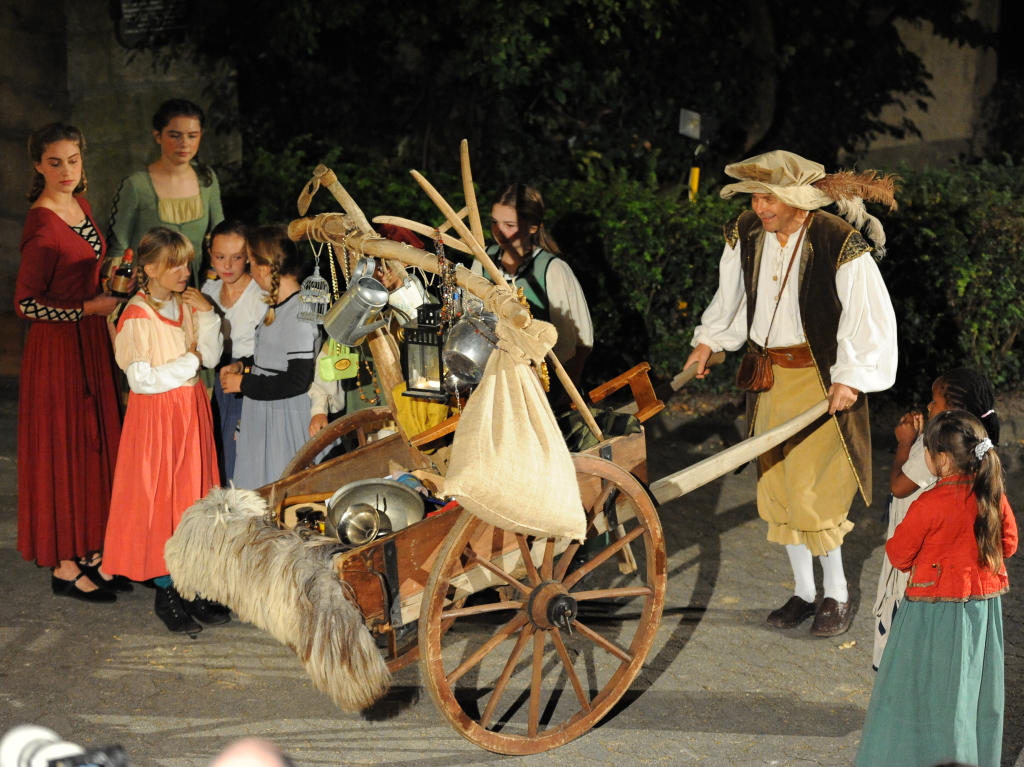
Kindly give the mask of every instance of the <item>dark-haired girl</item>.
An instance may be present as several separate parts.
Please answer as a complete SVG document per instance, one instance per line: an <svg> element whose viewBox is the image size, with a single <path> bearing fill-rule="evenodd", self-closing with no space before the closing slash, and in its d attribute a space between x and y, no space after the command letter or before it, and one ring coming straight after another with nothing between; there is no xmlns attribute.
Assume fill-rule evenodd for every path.
<svg viewBox="0 0 1024 767"><path fill-rule="evenodd" d="M251 228L240 222L226 220L217 225L211 233L209 249L210 265L218 278L209 280L203 285L202 292L209 297L222 321L222 333L224 337L224 351L220 367L253 355L256 329L265 317L268 307L264 300L265 294L249 272L246 240ZM226 485L233 477L236 452L235 433L241 417L242 397L239 393L225 394L218 375L214 381L213 393L217 408L222 479Z"/></svg>
<svg viewBox="0 0 1024 767"><path fill-rule="evenodd" d="M224 219L218 180L214 171L197 159L205 117L203 110L192 102L182 99L173 99L162 103L152 119L153 135L161 153L159 158L145 169L125 177L114 200L108 230L110 250L105 270L108 274L120 261L126 248L136 249L143 235L153 227L162 226L181 233L192 243L194 254L191 266L191 285L200 288L203 237Z"/></svg>
<svg viewBox="0 0 1024 767"><path fill-rule="evenodd" d="M928 470L938 478L934 487L915 501L885 548L892 566L910 574L903 602L896 613L874 687L855 764L859 767L924 767L945 761L958 761L985 767L998 767L1001 758L1004 700L1004 645L1000 595L1009 589L1004 559L1016 552L1018 535L1014 516L1004 495L1002 467L992 442L979 418L963 410L947 410L930 419L923 434Z"/></svg>
<svg viewBox="0 0 1024 767"><path fill-rule="evenodd" d="M914 501L935 483L936 478L927 468L923 441L924 415L918 412L909 412L902 417L895 430L897 447L890 473L890 493L887 538L891 538ZM999 420L995 410L995 393L992 384L983 374L969 368L956 368L937 378L931 389L932 398L927 407L927 418L933 418L941 412L958 409L965 410L980 419L994 445L998 446L1000 433ZM874 607L875 631L873 666L877 671L888 638L892 622L905 591L908 575L896 569L884 558Z"/></svg>
<svg viewBox="0 0 1024 767"><path fill-rule="evenodd" d="M252 278L267 293L265 300L270 307L256 332L254 356L224 367L220 374L223 391L229 393L240 392L243 396L241 421L236 446L236 460L233 479L238 487L254 489L278 479L290 460L308 440L311 402L308 392L313 381L315 359L320 347L320 327L297 318L301 307L298 297L301 282L312 273L312 257L289 239L284 226L263 226L252 232L246 244Z"/></svg>
<svg viewBox="0 0 1024 767"><path fill-rule="evenodd" d="M76 127L54 122L32 133L28 146L35 173L28 197L32 204L24 225L14 303L19 316L31 322L23 354L20 382L18 437L18 549L24 558L53 569L51 584L54 594L95 602L113 602L116 598L98 573L84 571L77 560L102 550L120 434L120 420L113 355L104 319L118 306L119 300L101 292L99 274L105 246L83 194L87 187L83 166L85 139ZM127 584L118 583L120 590L131 590Z"/></svg>
<svg viewBox="0 0 1024 767"><path fill-rule="evenodd" d="M507 280L517 288L522 288L535 318L551 322L558 332L558 340L552 350L577 386L582 375L583 365L593 346L593 331L588 305L580 285L568 264L561 258L558 246L544 226L545 205L539 191L523 184L512 184L502 193L493 206L491 232L497 244L490 246L487 251ZM560 390L552 389L552 400L555 405L568 404L568 397ZM478 261L472 267L475 273L487 276ZM558 387L557 378L552 374L552 387Z"/></svg>

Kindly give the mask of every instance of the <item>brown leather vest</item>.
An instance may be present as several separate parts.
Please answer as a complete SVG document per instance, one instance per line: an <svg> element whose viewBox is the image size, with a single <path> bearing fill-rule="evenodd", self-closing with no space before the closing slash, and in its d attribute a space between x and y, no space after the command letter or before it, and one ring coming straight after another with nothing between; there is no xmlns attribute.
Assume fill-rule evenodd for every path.
<svg viewBox="0 0 1024 767"><path fill-rule="evenodd" d="M836 363L838 344L837 335L842 309L836 286L835 275L840 266L873 250L862 235L842 218L822 211L814 211L811 216L800 254L799 271L790 277L798 277L799 305L803 330L809 344L817 373L824 392L831 386L830 369ZM847 456L855 472L862 497L869 506L872 498L871 440L867 397L862 391L853 407L835 415ZM753 321L765 232L759 217L752 211L746 211L726 226L725 235L730 245L740 244L740 255L746 293L748 334ZM758 394L747 393L747 413L748 431L752 434L758 399Z"/></svg>

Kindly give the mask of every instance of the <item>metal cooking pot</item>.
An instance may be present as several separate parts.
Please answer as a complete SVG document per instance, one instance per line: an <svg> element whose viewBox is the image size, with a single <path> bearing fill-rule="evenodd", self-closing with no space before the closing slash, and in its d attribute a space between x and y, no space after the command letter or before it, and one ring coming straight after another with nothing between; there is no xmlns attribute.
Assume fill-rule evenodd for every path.
<svg viewBox="0 0 1024 767"><path fill-rule="evenodd" d="M351 282L345 293L328 311L323 319L323 325L328 334L337 342L347 346L358 346L365 336L386 324L386 320L372 321L388 303L389 294L383 284L371 277L362 277Z"/></svg>
<svg viewBox="0 0 1024 767"><path fill-rule="evenodd" d="M445 343L442 356L446 369L468 385L477 385L480 381L487 362L497 345L499 339L495 333L497 318L494 314L485 312L478 315L466 315L455 323Z"/></svg>
<svg viewBox="0 0 1024 767"><path fill-rule="evenodd" d="M373 478L352 482L339 489L328 502L328 517L342 533L341 515L352 506L358 504L366 504L381 514L381 525L385 524L385 519L390 523L391 529L397 531L424 518L425 511L425 502L419 492L396 480Z"/></svg>
<svg viewBox="0 0 1024 767"><path fill-rule="evenodd" d="M390 521L374 507L365 503L354 503L343 510L338 518L338 529L340 540L358 546L374 540L382 531L391 532Z"/></svg>

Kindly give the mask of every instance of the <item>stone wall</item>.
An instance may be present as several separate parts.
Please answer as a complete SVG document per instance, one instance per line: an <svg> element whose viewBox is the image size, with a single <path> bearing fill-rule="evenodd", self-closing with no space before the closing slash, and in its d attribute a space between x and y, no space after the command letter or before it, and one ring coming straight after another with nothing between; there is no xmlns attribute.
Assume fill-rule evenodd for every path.
<svg viewBox="0 0 1024 767"><path fill-rule="evenodd" d="M152 114L161 102L172 97L187 98L207 108L206 90L213 80L231 79L230 71L206 72L185 59L163 68L149 53L125 50L117 42L107 0L0 0L0 223L0 313L12 311L12 301L19 260L18 242L28 204L24 196L32 170L26 154L26 140L34 128L58 119L82 128L88 144L85 161L89 182L88 197L101 228L105 231L113 197L122 177L145 166L158 156L150 125ZM204 136L201 157L221 172L225 165L241 158L241 141L237 133L218 137L212 130Z"/></svg>
<svg viewBox="0 0 1024 767"><path fill-rule="evenodd" d="M67 82L67 58L64 45L66 24L64 0L4 0L0 5L0 143L0 312L13 312L12 301L19 257L18 245L28 203L25 196L30 180L30 165L27 158L27 139L33 129L48 122L66 118L70 110ZM4 344L8 333L0 333L0 347Z"/></svg>
<svg viewBox="0 0 1024 767"><path fill-rule="evenodd" d="M890 122L897 122L906 117L911 119L921 132L921 136L902 139L881 137L871 143L860 166L865 167L895 166L903 161L913 167L946 164L955 159L976 157L983 152L985 140L984 125L984 103L995 82L997 74L997 53L993 50L957 46L936 36L928 24L917 26L904 22L898 24L901 37L907 48L919 55L932 78L929 85L934 97L925 101L928 109L921 109L909 99L904 108L893 106L883 110L882 117ZM992 30L998 27L1000 0L974 0L973 15Z"/></svg>

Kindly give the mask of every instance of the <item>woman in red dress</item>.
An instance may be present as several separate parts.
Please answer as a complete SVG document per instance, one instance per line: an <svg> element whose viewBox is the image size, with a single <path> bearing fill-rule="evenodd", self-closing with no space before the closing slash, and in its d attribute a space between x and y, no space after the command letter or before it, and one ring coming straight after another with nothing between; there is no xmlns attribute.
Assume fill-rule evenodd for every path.
<svg viewBox="0 0 1024 767"><path fill-rule="evenodd" d="M51 585L54 594L95 602L113 602L115 583L104 579L97 568L85 574L77 561L102 550L120 434L120 417L113 356L105 318L118 305L118 299L100 292L99 271L106 247L85 200L78 195L87 189L82 161L85 139L77 128L55 122L32 133L28 148L36 171L28 197L32 203L21 238L21 258L14 298L16 313L31 322L23 354L19 400L18 465L18 549L25 559L53 569Z"/></svg>

